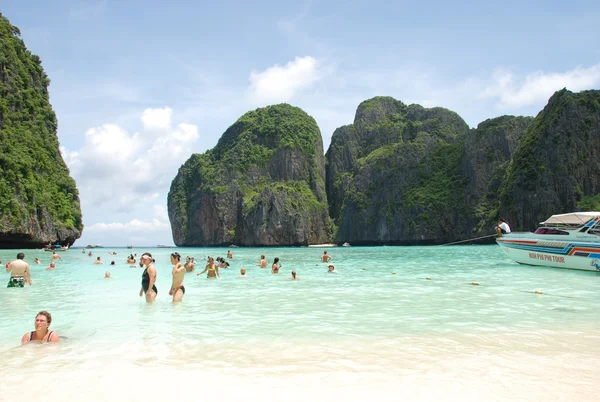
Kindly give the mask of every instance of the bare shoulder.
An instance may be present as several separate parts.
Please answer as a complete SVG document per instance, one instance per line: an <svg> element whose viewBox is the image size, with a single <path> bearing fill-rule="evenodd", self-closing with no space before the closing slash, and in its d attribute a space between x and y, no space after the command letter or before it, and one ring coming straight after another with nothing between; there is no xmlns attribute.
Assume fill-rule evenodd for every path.
<svg viewBox="0 0 600 402"><path fill-rule="evenodd" d="M30 341L29 340L30 333L28 332L29 333L25 333L22 338L21 343L24 344Z"/></svg>
<svg viewBox="0 0 600 402"><path fill-rule="evenodd" d="M48 342L52 342L53 343L58 342L60 341L60 337L58 335L56 331L53 331L48 340Z"/></svg>

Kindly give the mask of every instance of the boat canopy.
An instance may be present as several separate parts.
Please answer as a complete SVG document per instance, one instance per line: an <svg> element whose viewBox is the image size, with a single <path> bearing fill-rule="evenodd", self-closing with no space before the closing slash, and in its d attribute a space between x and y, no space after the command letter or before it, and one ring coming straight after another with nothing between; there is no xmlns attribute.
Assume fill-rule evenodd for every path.
<svg viewBox="0 0 600 402"><path fill-rule="evenodd" d="M561 214L553 215L545 221L540 223L543 225L561 224L570 225L581 225L587 222L596 217L600 217L600 212L575 212L573 213Z"/></svg>

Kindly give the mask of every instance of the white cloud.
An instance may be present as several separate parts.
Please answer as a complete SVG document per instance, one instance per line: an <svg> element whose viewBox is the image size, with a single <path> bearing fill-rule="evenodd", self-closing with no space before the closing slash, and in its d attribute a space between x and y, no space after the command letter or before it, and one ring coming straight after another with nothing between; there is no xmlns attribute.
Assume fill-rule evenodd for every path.
<svg viewBox="0 0 600 402"><path fill-rule="evenodd" d="M137 219L133 219L126 223L117 223L119 222L108 223L100 222L85 228L86 231L92 233L121 232L131 233L150 232L156 232L163 231L170 228L169 223L155 218L147 221Z"/></svg>
<svg viewBox="0 0 600 402"><path fill-rule="evenodd" d="M522 78L505 69L497 69L493 75L493 83L487 86L479 95L479 99L492 98L498 99L498 108L514 108L530 106L545 101L556 91L565 87L574 92L593 88L600 83L600 63L589 68L577 67L569 71L548 73L540 71L531 73Z"/></svg>
<svg viewBox="0 0 600 402"><path fill-rule="evenodd" d="M261 106L276 103L287 102L294 98L298 93L313 86L314 83L322 78L323 72L321 64L314 58L310 56L304 57L297 57L283 66L277 64L268 68L262 72L252 71L250 75L250 86L247 93L249 100L254 104Z"/></svg>
<svg viewBox="0 0 600 402"><path fill-rule="evenodd" d="M165 130L169 128L171 124L172 110L169 106L164 108L148 108L142 113L141 120L146 130Z"/></svg>
<svg viewBox="0 0 600 402"><path fill-rule="evenodd" d="M61 153L77 182L83 206L102 206L104 212L113 212L134 211L137 206L154 200L167 193L169 185L177 170L191 154L191 145L199 138L197 126L191 124L181 123L175 127L171 126L172 109L168 108L146 109L141 116L144 131L131 134L116 124L107 124L87 130L83 146L78 150L70 150L61 146Z"/></svg>

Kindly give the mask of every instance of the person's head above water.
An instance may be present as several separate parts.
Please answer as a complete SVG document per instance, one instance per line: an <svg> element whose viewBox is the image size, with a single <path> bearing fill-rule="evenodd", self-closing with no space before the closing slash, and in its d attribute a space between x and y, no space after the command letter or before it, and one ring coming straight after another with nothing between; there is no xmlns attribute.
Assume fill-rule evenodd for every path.
<svg viewBox="0 0 600 402"><path fill-rule="evenodd" d="M108 271L106 271L105 274L105 278L110 278L111 276L110 272Z"/></svg>
<svg viewBox="0 0 600 402"><path fill-rule="evenodd" d="M140 266L147 265L149 265L154 262L154 259L153 259L151 254L147 252L144 252L140 258L140 263L139 261Z"/></svg>
<svg viewBox="0 0 600 402"><path fill-rule="evenodd" d="M37 330L38 328L39 327L49 327L52 321L52 318L50 313L46 311L41 311L36 315L35 322L35 326Z"/></svg>
<svg viewBox="0 0 600 402"><path fill-rule="evenodd" d="M181 255L177 252L173 252L175 253L172 253L170 257L171 257L171 261L174 263L175 262L180 262L181 258ZM186 258L189 260L189 257Z"/></svg>
<svg viewBox="0 0 600 402"><path fill-rule="evenodd" d="M26 257L25 256L24 253L21 252L17 254L17 259L22 260Z"/></svg>
<svg viewBox="0 0 600 402"><path fill-rule="evenodd" d="M296 271L294 270L291 272L292 278L296 278Z"/></svg>
<svg viewBox="0 0 600 402"><path fill-rule="evenodd" d="M241 269L240 267L240 272L243 276L244 275L246 274L246 268L242 267Z"/></svg>

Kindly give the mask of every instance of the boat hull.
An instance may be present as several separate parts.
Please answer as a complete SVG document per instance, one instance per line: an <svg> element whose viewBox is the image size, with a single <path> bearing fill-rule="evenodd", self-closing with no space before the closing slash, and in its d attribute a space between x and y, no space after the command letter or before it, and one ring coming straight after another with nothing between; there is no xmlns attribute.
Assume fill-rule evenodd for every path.
<svg viewBox="0 0 600 402"><path fill-rule="evenodd" d="M600 243L592 242L573 242L555 239L550 239L539 240L534 238L516 237L506 235L496 240L507 257L520 264L580 270L597 272L600 271Z"/></svg>

